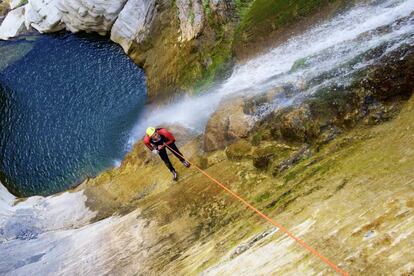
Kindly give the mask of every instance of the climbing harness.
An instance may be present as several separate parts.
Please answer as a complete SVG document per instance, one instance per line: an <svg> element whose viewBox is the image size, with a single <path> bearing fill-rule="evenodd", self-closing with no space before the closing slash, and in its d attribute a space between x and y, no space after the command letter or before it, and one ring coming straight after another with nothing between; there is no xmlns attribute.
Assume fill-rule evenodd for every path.
<svg viewBox="0 0 414 276"><path fill-rule="evenodd" d="M166 144L163 144L176 154L180 156L184 159L191 165L219 186L235 198L241 202L260 216L269 222L280 230L303 247L319 258L331 267L337 272L342 275L348 276L349 274L330 261L320 253L302 240L297 237L284 227L260 211L240 196L228 188L222 183L211 176L206 172L200 168L196 165L192 163L183 156L178 153Z"/></svg>

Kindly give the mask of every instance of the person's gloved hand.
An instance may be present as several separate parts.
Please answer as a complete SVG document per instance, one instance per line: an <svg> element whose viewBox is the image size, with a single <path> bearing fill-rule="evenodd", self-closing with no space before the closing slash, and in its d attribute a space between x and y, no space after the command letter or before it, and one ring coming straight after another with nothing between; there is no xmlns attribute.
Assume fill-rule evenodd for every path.
<svg viewBox="0 0 414 276"><path fill-rule="evenodd" d="M153 150L152 151L153 154L158 154L159 152L159 151L155 149Z"/></svg>
<svg viewBox="0 0 414 276"><path fill-rule="evenodd" d="M159 145L158 148L158 150L162 150L165 146L166 145Z"/></svg>

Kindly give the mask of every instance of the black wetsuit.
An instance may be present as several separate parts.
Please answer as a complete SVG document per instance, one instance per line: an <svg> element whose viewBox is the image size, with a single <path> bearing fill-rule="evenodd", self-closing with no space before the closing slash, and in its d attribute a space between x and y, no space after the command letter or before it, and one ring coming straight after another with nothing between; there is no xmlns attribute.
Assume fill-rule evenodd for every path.
<svg viewBox="0 0 414 276"><path fill-rule="evenodd" d="M175 171L175 170L169 158L166 150L167 146L164 146L160 151L159 149L159 154L161 158L165 164L171 172ZM172 143L167 145L175 151L173 151L169 150L182 162L186 161L185 160L182 156L181 152L179 150L175 144L175 142ZM160 134L161 139L160 140L156 142L151 139L151 146L152 144L155 149L158 149L158 146L162 145L165 143L169 142L169 141L165 136Z"/></svg>

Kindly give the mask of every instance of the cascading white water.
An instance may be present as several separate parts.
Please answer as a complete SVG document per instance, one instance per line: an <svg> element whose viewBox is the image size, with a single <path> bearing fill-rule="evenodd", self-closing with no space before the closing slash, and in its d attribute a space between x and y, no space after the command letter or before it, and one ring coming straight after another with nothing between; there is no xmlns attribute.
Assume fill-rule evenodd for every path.
<svg viewBox="0 0 414 276"><path fill-rule="evenodd" d="M348 82L353 72L375 61L363 59L355 62L350 62L359 55L386 43L386 51L390 51L404 44L414 45L414 21L412 17L414 10L414 1L410 0L377 1L356 7L296 37L258 57L235 67L230 78L198 97L186 97L168 106L159 107L149 106L146 113L138 123L130 140L131 144L141 137L146 126L153 125L178 123L201 132L208 119L223 97L243 91L251 93L260 93L272 87L289 83L295 85L299 82L308 82L321 74L333 71L329 78L307 87L302 93L311 93L320 87L334 82L339 84ZM85 197L82 192L61 194L53 197L34 197L15 205L16 199L0 185L0 274L26 275L30 273L34 275L59 273L84 274L91 273L100 274L109 273L112 267L126 259L132 264L137 263L140 257L141 227L136 218L136 211L122 217L111 217L95 223L89 223L94 214L85 207ZM299 60L302 64L299 69L292 68ZM376 31L380 26L389 26L386 30Z"/></svg>
<svg viewBox="0 0 414 276"><path fill-rule="evenodd" d="M414 41L414 21L411 15L414 10L414 1L389 0L387 1L373 1L369 4L362 4L337 16L331 20L315 27L301 35L292 38L281 45L243 64L237 65L228 79L199 96L182 98L175 103L163 107L149 106L144 114L137 123L131 135L129 146L142 137L147 126L179 124L199 132L203 131L208 119L215 110L222 98L243 91L247 91L252 94L264 92L268 89L288 83L302 86L312 79L337 68L342 68L321 84L307 87L302 93L311 93L322 86L326 86L332 83L341 84L346 84L353 71L361 69L376 60L366 60L353 64L349 69L340 67L350 62L359 55L387 42L387 51L397 48L404 43L412 45ZM292 70L294 63L301 60L305 63L302 69ZM376 33L376 29L383 26L390 26L389 30Z"/></svg>

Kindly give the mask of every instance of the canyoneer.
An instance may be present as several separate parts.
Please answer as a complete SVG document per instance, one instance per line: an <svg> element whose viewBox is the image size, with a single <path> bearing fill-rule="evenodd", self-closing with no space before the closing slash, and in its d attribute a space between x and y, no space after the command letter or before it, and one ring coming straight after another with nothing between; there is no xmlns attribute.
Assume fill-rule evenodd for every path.
<svg viewBox="0 0 414 276"><path fill-rule="evenodd" d="M185 167L190 167L190 163L183 158L181 153L175 144L175 138L171 132L164 128L160 128L148 127L146 130L146 134L143 140L146 146L155 154L159 154L159 155L165 164L173 175L173 179L175 182L178 178L178 175L171 162L168 156L166 149L167 148L178 158Z"/></svg>

